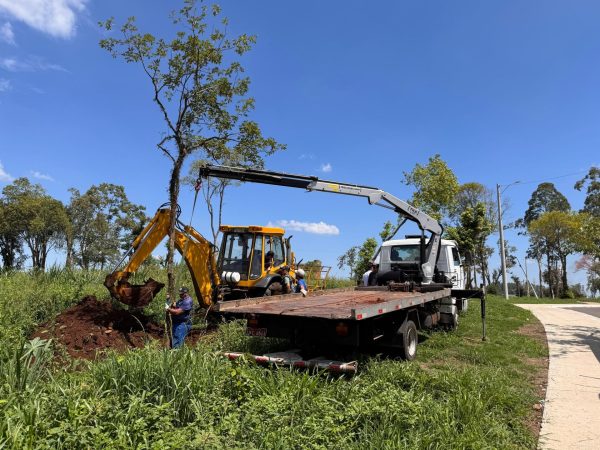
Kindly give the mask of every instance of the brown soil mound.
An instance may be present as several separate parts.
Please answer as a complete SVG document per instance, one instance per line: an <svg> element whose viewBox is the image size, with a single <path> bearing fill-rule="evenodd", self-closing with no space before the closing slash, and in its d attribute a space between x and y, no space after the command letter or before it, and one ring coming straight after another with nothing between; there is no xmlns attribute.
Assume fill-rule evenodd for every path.
<svg viewBox="0 0 600 450"><path fill-rule="evenodd" d="M134 348L141 348L151 340L162 340L164 345L168 345L163 324L156 323L140 312L133 312L113 306L110 301L99 301L93 295L84 298L76 305L64 311L55 318L54 322L41 325L34 333L32 337L47 339L51 338L56 342L62 345L71 357L90 359L94 359L101 355L107 350L123 351ZM193 330L186 340L187 343L196 342L202 334L202 330Z"/></svg>

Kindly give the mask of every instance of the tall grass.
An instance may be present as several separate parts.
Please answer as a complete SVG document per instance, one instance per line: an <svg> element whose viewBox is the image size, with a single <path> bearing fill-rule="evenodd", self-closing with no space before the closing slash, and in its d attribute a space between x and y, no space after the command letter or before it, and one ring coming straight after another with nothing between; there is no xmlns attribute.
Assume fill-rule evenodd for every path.
<svg viewBox="0 0 600 450"><path fill-rule="evenodd" d="M155 348L133 351L125 355L114 354L79 373L60 373L50 382L37 384L37 395L18 402L12 400L0 407L6 425L0 429L0 442L9 447L100 448L287 448L534 448L535 442L522 423L523 416L533 400L525 385L521 385L500 367L489 365L477 370L471 367L425 369L419 364L371 358L358 376L347 378L280 369L264 369L246 361L229 362L219 354L218 349L239 341L235 334L243 329L236 323L224 325L228 330L210 343L173 352Z"/></svg>
<svg viewBox="0 0 600 450"><path fill-rule="evenodd" d="M341 377L289 370L262 368L244 359L232 363L221 356L221 350L261 352L283 348L284 342L245 337L243 324L236 322L222 324L217 333L194 347L171 352L152 345L122 354L111 354L104 360L86 364L75 372L50 365L51 346L43 341L22 344L20 338L39 320L45 320L87 293L104 297L103 274L81 276L58 273L38 275L13 274L7 277L10 294L0 293L2 324L12 328L0 340L0 448L310 448L535 448L535 438L524 424L537 399L526 360L546 355L542 344L516 331L534 319L531 313L491 296L488 311L488 342L480 341L479 305L472 303L457 332L423 334L417 361L407 363L373 355L365 358L358 376ZM23 302L26 308L15 308L14 300ZM12 319L5 319L6 310Z"/></svg>
<svg viewBox="0 0 600 450"><path fill-rule="evenodd" d="M46 272L9 272L0 273L0 343L13 342L18 342L21 337L28 335L36 324L47 320L66 308L74 304L85 295L106 296L106 290L103 285L104 273L92 271L88 272L52 269Z"/></svg>

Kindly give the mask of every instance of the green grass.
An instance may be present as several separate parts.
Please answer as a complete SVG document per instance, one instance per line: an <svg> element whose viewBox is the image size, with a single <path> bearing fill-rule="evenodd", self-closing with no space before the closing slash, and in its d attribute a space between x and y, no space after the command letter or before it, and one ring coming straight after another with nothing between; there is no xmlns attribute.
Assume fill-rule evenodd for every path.
<svg viewBox="0 0 600 450"><path fill-rule="evenodd" d="M537 399L527 360L547 355L543 344L517 332L521 327L535 320L530 313L491 295L488 306L488 340L482 343L478 304L473 300L457 331L423 334L416 361L408 363L372 355L363 359L358 376L340 377L281 369L265 369L245 360L230 362L219 355L222 350L258 352L281 348L286 343L245 336L243 324L235 322L222 325L217 333L190 350L167 351L155 346L122 354L112 354L102 361L80 365L77 371L52 365L52 348L39 341L22 345L7 340L10 334L3 334L0 343L0 448L358 448L450 448L536 448L535 437L525 424ZM104 288L77 281L60 291L60 284L69 278L32 279L16 274L11 289L21 283L22 291L32 294L17 299L27 302L31 299L51 307L48 311L36 308L10 314L19 322L11 326L21 335L37 321L26 313L48 317L83 295L96 292L99 296ZM15 306L3 302L2 312ZM47 290L29 285L46 283Z"/></svg>

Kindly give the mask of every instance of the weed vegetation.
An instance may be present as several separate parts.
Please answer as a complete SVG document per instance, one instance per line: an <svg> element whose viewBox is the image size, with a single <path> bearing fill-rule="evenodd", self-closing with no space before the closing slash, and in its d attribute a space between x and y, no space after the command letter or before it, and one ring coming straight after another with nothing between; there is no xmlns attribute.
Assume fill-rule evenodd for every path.
<svg viewBox="0 0 600 450"><path fill-rule="evenodd" d="M245 336L243 322L224 323L217 332L200 341L196 347L172 351L162 349L158 343L122 354L110 354L102 361L78 363L77 367L57 363L53 356L57 350L50 341L20 339L30 333L34 325L89 294L105 297L100 274L51 273L44 275L11 274L3 276L0 297L2 331L0 345L0 448L108 448L113 449L220 448L370 448L385 449L408 448L536 448L536 436L527 425L537 399L527 360L546 356L546 348L538 341L518 333L519 328L535 319L531 314L495 296L488 299L488 341L482 343L479 304L472 302L457 331L422 334L417 360L409 363L374 355L362 358L359 374L349 377L280 369L265 369L245 359L230 362L219 353L224 350L258 353L282 348L283 342Z"/></svg>

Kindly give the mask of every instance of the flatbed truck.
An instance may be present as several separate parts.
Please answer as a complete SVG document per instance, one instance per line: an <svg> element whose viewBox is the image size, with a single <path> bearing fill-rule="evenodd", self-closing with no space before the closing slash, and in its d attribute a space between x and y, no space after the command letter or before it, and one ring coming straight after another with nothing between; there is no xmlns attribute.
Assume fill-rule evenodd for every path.
<svg viewBox="0 0 600 450"><path fill-rule="evenodd" d="M406 360L415 358L419 330L443 326L454 329L458 324L458 314L469 298L481 299L483 334L485 340L485 296L483 290L453 289L452 274L443 272L438 266L443 228L439 222L417 208L383 190L373 187L320 179L316 177L237 167L206 165L199 169L198 181L210 177L304 189L309 192L325 192L366 198L371 205L378 205L392 210L398 214L398 224L393 234L407 221L415 222L422 233L418 238L418 257L412 261L390 264L389 270L377 275L378 285L320 292L302 298L301 294L226 301L217 301L212 307L213 311L225 317L246 319L248 335L287 338L294 346L325 353L330 349L383 347L396 348ZM263 363L288 364L297 367L317 367L333 371L356 372L356 364L352 362L334 361L318 357L306 359L295 350L274 354L253 356L256 361ZM240 353L227 353L232 360L241 357Z"/></svg>
<svg viewBox="0 0 600 450"><path fill-rule="evenodd" d="M221 302L214 305L215 312L228 318L247 319L246 334L253 336L271 337L288 339L295 350L264 355L251 355L256 362L267 364L279 364L302 368L313 367L330 371L356 373L357 361L343 361L331 360L315 353L330 354L341 349L355 349L370 350L374 348L396 350L404 359L411 360L415 358L418 344L418 331L443 326L441 319L444 305L456 305L460 311L464 298L479 298L482 303L482 320L485 320L485 298L482 290L456 290L445 288L429 291L406 291L404 286L390 286L382 287L360 287L322 291L304 297L300 294L287 295ZM313 358L305 359L300 349L313 349ZM231 352L227 354L230 359L238 359L243 354ZM456 322L451 322L446 328L453 328ZM485 337L485 321L483 332Z"/></svg>

